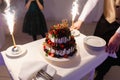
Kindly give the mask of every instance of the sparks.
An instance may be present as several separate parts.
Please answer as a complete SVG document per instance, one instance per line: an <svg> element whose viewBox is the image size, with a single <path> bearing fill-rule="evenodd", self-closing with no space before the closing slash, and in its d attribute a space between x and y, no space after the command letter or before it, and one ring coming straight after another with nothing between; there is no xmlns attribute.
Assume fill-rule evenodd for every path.
<svg viewBox="0 0 120 80"><path fill-rule="evenodd" d="M6 7L4 16L7 22L7 23L10 33L11 34L14 46L15 47L16 47L15 38L14 40L13 32L14 28L15 16L15 11L11 9L10 2L10 0L5 0L5 1L7 5L7 7Z"/></svg>
<svg viewBox="0 0 120 80"><path fill-rule="evenodd" d="M78 0L75 0L72 5L72 13L71 11L72 17L72 21L74 21L76 15L79 15L78 8L79 7L77 3L78 3Z"/></svg>
<svg viewBox="0 0 120 80"><path fill-rule="evenodd" d="M10 8L10 0L5 0L7 5L7 7L6 7L4 16L7 22L8 27L10 32L10 34L12 34L14 29L15 16L15 11Z"/></svg>

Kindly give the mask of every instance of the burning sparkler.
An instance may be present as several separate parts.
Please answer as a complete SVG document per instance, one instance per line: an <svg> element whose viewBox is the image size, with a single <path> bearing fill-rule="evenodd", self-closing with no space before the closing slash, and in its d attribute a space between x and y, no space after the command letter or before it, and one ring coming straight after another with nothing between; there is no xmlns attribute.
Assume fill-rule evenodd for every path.
<svg viewBox="0 0 120 80"><path fill-rule="evenodd" d="M77 5L78 1L79 0L75 0L72 5L72 13L71 11L72 17L72 26L74 26L74 21L76 14L79 15L78 8L78 3Z"/></svg>
<svg viewBox="0 0 120 80"><path fill-rule="evenodd" d="M14 28L15 16L15 11L13 10L11 10L10 5L10 0L5 0L7 5L6 9L5 10L5 14L4 15L7 22L7 23L10 33L11 34L14 46L14 49L16 47L15 38L14 40L13 32Z"/></svg>
<svg viewBox="0 0 120 80"><path fill-rule="evenodd" d="M5 0L7 5L6 9L5 7L5 13L4 11L5 14L4 15L7 22L7 23L10 33L12 37L12 42L13 40L14 48L13 46L8 48L7 51L6 55L9 57L19 57L22 56L25 52L26 54L27 49L26 51L26 48L24 48L20 45L18 45L16 46L15 40L13 34L14 30L13 32L14 28L15 18L15 11L11 8L10 1L11 0Z"/></svg>

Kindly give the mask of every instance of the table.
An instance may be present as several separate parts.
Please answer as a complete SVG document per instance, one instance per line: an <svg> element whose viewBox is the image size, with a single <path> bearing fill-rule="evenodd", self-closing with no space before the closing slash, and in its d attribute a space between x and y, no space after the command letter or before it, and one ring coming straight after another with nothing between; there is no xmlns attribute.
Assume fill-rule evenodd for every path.
<svg viewBox="0 0 120 80"><path fill-rule="evenodd" d="M2 50L2 55L9 72L10 72L11 75L14 80L18 80L18 74L20 71L21 66L24 66L21 64L25 61L32 60L38 60L43 61L47 63L51 66L56 69L57 72L54 78L56 79L54 80L79 80L81 79L87 74L93 70L99 65L107 58L108 54L104 51L94 52L94 51L91 53L87 52L85 48L84 49L83 38L87 36L84 36L86 35L80 34L80 36L76 37L75 38L78 48L78 53L77 51L78 56L74 58L73 57L70 61L64 62L55 62L54 64L54 61L49 61L45 59L41 53L44 53L43 48L43 43L45 39L44 38L39 40L28 43L27 43L23 45L22 46L27 49L27 54L19 58L13 59L7 57L4 50L3 52Z"/></svg>

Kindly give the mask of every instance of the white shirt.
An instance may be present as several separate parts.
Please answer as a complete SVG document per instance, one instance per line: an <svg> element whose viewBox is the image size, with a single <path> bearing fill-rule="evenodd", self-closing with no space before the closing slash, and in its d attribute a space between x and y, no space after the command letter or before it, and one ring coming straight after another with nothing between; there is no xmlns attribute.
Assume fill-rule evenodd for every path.
<svg viewBox="0 0 120 80"><path fill-rule="evenodd" d="M98 2L100 0L87 0L86 4L84 6L80 16L78 19L78 20L85 21L86 18L94 8Z"/></svg>
<svg viewBox="0 0 120 80"><path fill-rule="evenodd" d="M87 0L86 4L85 4L80 16L78 19L78 20L85 21L85 20L87 17L97 4L99 0ZM120 33L120 27L119 27L116 32Z"/></svg>
<svg viewBox="0 0 120 80"><path fill-rule="evenodd" d="M120 27L119 27L116 32L119 33L120 33Z"/></svg>

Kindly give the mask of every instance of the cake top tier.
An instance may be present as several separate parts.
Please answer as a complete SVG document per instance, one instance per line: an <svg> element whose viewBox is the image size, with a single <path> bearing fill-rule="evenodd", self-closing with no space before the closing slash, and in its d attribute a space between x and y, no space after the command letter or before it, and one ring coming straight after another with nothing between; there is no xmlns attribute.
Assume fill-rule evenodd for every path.
<svg viewBox="0 0 120 80"><path fill-rule="evenodd" d="M54 29L62 29L68 27L68 21L66 19L62 20L62 22L63 23L54 25L50 28L53 30Z"/></svg>
<svg viewBox="0 0 120 80"><path fill-rule="evenodd" d="M62 20L62 23L57 24L52 26L51 27L48 33L49 35L49 37L53 37L57 38L68 37L68 39L70 35L71 37L71 33L69 28L68 27L68 21L66 20Z"/></svg>

